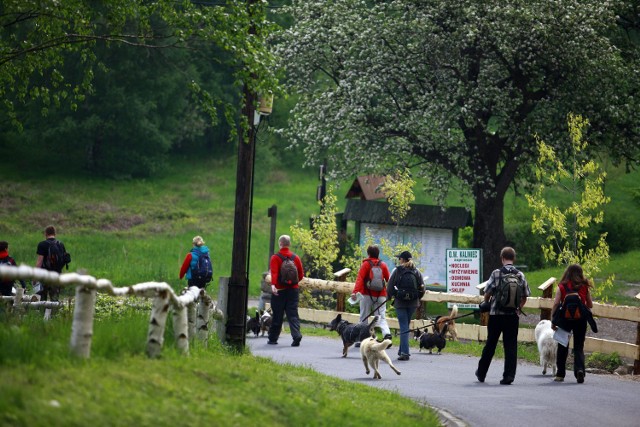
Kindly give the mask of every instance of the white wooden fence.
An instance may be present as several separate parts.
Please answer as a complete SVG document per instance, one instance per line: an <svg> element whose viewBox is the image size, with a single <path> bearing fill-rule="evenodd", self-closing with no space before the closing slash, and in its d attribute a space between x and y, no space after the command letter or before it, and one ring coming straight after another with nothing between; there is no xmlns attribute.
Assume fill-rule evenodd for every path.
<svg viewBox="0 0 640 427"><path fill-rule="evenodd" d="M60 274L42 269L22 265L18 267L1 265L0 270L0 278L38 281L51 285L66 287L75 286L75 296L70 347L71 353L82 358L89 358L92 339L96 296L97 292L123 297L138 296L153 299L148 331L146 352L150 358L159 356L163 346L166 320L170 310L173 309L173 323L176 345L181 352L187 354L189 350L189 338L197 337L206 343L209 336L209 323L211 318L221 320L224 316L215 303L202 288L192 287L184 290L180 295L176 295L169 284L162 282L152 282L142 283L127 287L114 287L108 279L97 279L91 276L72 273ZM51 309L60 307L60 303L54 302L33 301L23 298L23 289L18 287L16 296L2 298L13 300L13 310L19 310L31 307L43 307Z"/></svg>
<svg viewBox="0 0 640 427"><path fill-rule="evenodd" d="M609 318L635 322L637 326L636 344L588 337L585 342L585 350L589 352L598 352L606 354L617 353L621 356L634 360L634 374L640 374L640 306L622 306L594 303L592 311L595 317ZM317 279L304 278L300 283L301 288L330 291L338 293L340 299L352 293L355 283L340 281L329 281ZM481 296L465 295L450 293L426 291L422 299L423 302L445 302L467 304L478 304L485 298ZM473 324L467 324L456 322L457 337L471 340L485 341L487 337L487 327ZM524 308L530 317L535 310L539 310L542 317L548 318L549 312L553 305L553 298L529 297ZM339 313L333 311L305 309L299 309L300 318L307 321L327 324ZM527 342L535 342L534 329L530 328L519 328L518 341ZM537 288L550 296L556 279L550 278ZM432 322L427 320L417 319L411 321L410 329L420 328ZM342 318L353 322L359 322L359 314L343 313ZM387 318L388 326L393 329L399 329L397 319ZM480 290L487 282L477 285Z"/></svg>

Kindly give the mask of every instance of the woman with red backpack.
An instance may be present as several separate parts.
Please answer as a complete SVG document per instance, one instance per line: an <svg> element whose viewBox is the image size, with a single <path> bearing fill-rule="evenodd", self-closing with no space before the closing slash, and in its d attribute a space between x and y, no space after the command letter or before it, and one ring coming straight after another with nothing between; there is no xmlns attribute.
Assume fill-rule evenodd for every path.
<svg viewBox="0 0 640 427"><path fill-rule="evenodd" d="M563 275L557 290L551 314L553 324L552 327L555 331L558 327L573 333L574 374L578 383L583 383L585 375L585 365L584 346L586 334L588 316L593 305L590 292L591 284L584 276L582 267L578 264L573 264L568 266ZM563 382L566 372L566 362L569 348L559 343L556 357L557 371L554 381Z"/></svg>

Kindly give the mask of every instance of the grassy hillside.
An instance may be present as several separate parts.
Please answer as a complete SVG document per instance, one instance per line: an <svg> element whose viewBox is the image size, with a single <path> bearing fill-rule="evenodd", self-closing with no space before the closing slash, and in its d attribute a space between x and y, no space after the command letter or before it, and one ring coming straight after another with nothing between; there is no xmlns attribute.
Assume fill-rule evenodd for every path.
<svg viewBox="0 0 640 427"><path fill-rule="evenodd" d="M177 287L179 268L195 234L202 235L212 251L215 278L230 275L235 199L235 159L199 159L173 158L162 175L152 180L113 180L74 173L69 175L63 165L51 165L47 168L34 170L25 167L24 161L9 163L7 158L0 161L4 177L3 190L0 194L0 239L10 241L10 251L17 261L33 265L36 259L35 250L46 224L55 224L72 257L71 270L84 270L92 275L111 279L119 286L150 280L165 281ZM250 259L250 294L258 295L260 275L267 269L268 261L270 222L266 209L275 204L278 208L277 235L290 232L290 227L296 220L307 225L309 216L319 211L315 197L318 180L316 170L287 168L280 170L272 166L263 168L258 163L256 167ZM639 234L632 231L640 228L640 217L636 214L639 197L638 173L624 174L621 170L610 167L607 191L613 199L607 210L607 217L619 218L613 224L624 228L610 230L609 240L626 241L631 248ZM529 230L530 213L524 200L511 194L505 203L507 227L517 223L520 230ZM344 207L348 181L337 190L339 208ZM520 246L535 251L538 245L519 238ZM640 275L633 272L625 280L640 282ZM430 199L420 192L416 202L425 203Z"/></svg>

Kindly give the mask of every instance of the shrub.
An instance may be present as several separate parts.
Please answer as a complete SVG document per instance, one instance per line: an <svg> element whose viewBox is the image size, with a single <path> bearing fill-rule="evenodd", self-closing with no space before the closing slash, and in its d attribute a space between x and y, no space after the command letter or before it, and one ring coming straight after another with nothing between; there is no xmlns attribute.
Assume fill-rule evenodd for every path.
<svg viewBox="0 0 640 427"><path fill-rule="evenodd" d="M624 364L620 356L616 353L609 354L605 354L594 352L586 358L585 365L590 368L594 368L601 369L612 372L620 366Z"/></svg>

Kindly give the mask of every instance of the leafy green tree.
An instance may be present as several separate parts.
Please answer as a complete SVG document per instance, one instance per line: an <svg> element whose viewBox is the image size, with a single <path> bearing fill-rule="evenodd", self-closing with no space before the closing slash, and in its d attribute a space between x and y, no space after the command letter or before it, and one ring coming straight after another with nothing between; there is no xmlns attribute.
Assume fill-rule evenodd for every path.
<svg viewBox="0 0 640 427"><path fill-rule="evenodd" d="M274 26L266 18L266 2L230 0L214 4L187 1L159 0L151 2L140 0L109 0L98 2L83 0L5 0L0 6L0 94L5 112L15 126L22 126L16 114L16 105L38 100L42 102L42 111L45 115L52 105L59 106L66 102L74 111L91 90L96 68L102 64L95 50L96 43L100 42L149 49L189 48L194 49L213 44L229 55L225 57L211 58L212 62L224 60L231 68L236 88L245 85L253 94L278 90L277 67L266 41ZM198 81L188 82L208 102L204 104L211 116L215 115L217 98L203 89ZM64 63L73 59L77 72L73 77L64 73Z"/></svg>
<svg viewBox="0 0 640 427"><path fill-rule="evenodd" d="M308 269L317 273L322 278L327 279L332 277L332 263L337 259L339 250L338 237L336 219L337 208L336 205L337 199L330 186L322 202L318 202L321 209L320 214L314 217L312 224L311 230L307 230L297 221L291 228L293 238L312 262Z"/></svg>
<svg viewBox="0 0 640 427"><path fill-rule="evenodd" d="M484 272L488 274L498 265L500 248L507 243L504 231L504 196L512 184L530 181L530 167L536 160L535 131L565 159L570 150L563 136L564 118L572 110L591 118L592 149L606 149L614 160L631 159L637 154L640 140L636 132L640 119L633 94L640 88L635 57L623 58L612 37L616 30L617 3L598 0L572 0L490 1L480 0L436 1L399 0L388 2L294 0L288 10L294 18L293 26L281 34L279 52L286 64L291 87L300 97L287 131L293 145L304 146L309 163L328 157L335 172L344 176L366 173L381 173L406 167L416 170L427 180L427 188L442 205L449 192L457 193L462 200L473 200L474 215L473 246L484 249Z"/></svg>
<svg viewBox="0 0 640 427"><path fill-rule="evenodd" d="M411 177L410 171L407 168L395 174L386 176L381 188L389 203L389 209L392 220L398 224L401 219L405 217L410 208L410 204L415 200L413 189L415 182Z"/></svg>
<svg viewBox="0 0 640 427"><path fill-rule="evenodd" d="M575 263L581 264L587 278L593 278L609 260L609 247L606 241L607 233L601 233L595 247L588 248L586 242L592 224L602 224L604 217L603 207L611 200L603 193L606 175L595 161L587 159L585 155L588 143L583 136L590 122L580 116L570 114L567 121L571 145L571 157L565 162L561 161L553 148L538 139L539 158L535 170L535 174L538 180L533 193L524 195L534 212L532 226L533 232L544 235L547 243L542 247L545 258L565 266ZM556 206L547 201L546 195L551 190L559 190L566 193L570 202L568 206ZM604 298L604 291L612 286L614 277L612 276L596 286L592 295Z"/></svg>

